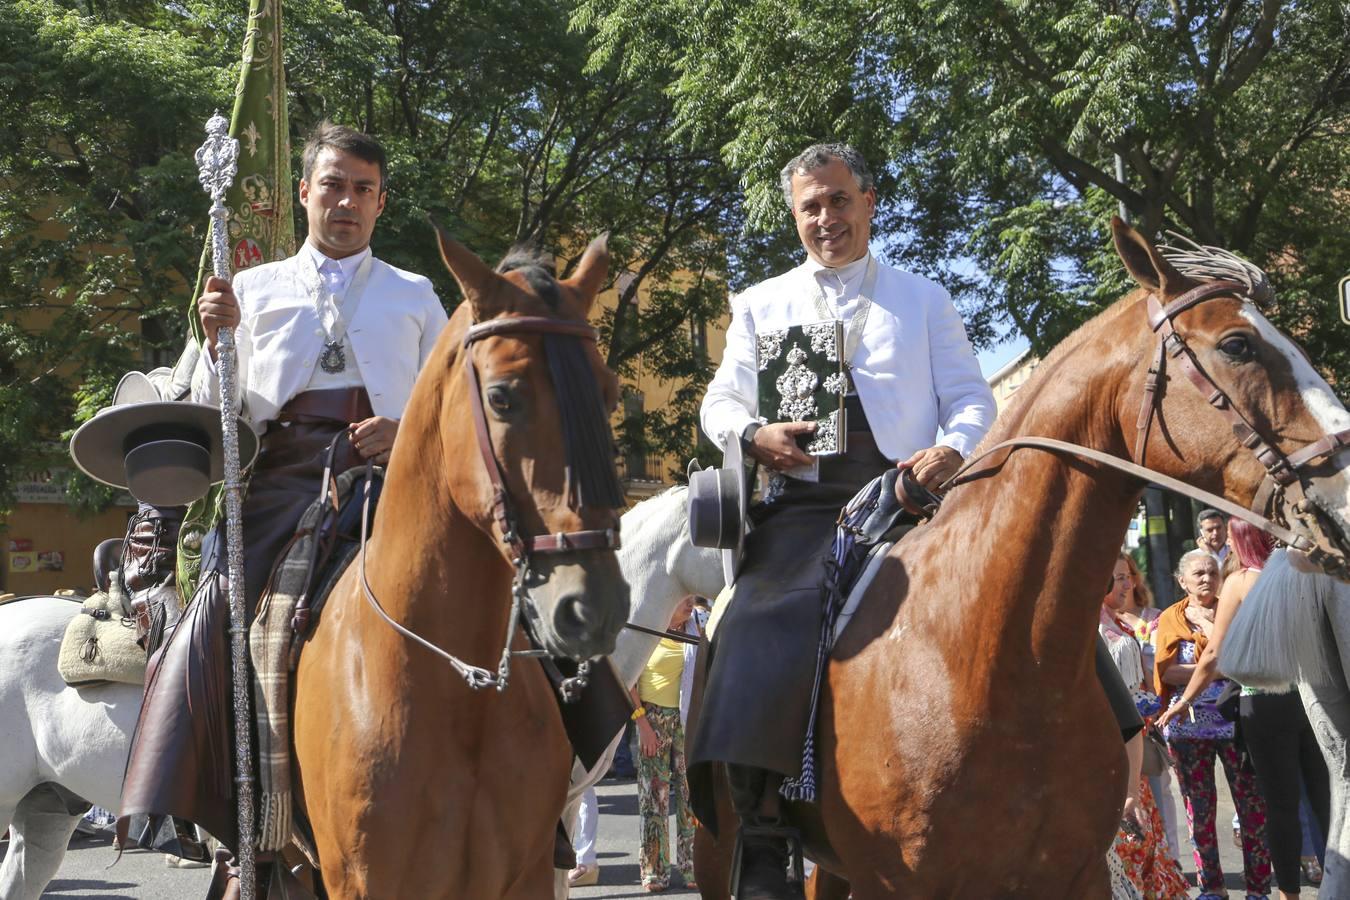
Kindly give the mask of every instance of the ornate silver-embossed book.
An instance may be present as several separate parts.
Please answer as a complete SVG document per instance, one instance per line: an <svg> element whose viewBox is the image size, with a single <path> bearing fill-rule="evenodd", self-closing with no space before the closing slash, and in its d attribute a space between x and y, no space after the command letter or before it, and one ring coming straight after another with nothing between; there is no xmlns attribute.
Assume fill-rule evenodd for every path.
<svg viewBox="0 0 1350 900"><path fill-rule="evenodd" d="M824 456L846 453L846 429L844 401L849 384L842 355L843 325L836 319L798 325L782 330L762 332L757 335L757 389L760 419L766 423L813 421L818 422L816 431L804 448L809 455Z"/></svg>

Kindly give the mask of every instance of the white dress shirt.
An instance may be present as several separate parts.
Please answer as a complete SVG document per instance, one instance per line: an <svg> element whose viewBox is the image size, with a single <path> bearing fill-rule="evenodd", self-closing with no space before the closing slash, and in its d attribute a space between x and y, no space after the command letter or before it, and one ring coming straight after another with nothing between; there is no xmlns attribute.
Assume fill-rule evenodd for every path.
<svg viewBox="0 0 1350 900"><path fill-rule="evenodd" d="M313 263L329 291L339 297L344 296L361 264L372 252L368 246L358 253L339 259L333 259L325 255L312 244L307 241L302 245L301 252L306 254Z"/></svg>
<svg viewBox="0 0 1350 900"><path fill-rule="evenodd" d="M968 455L993 423L996 411L993 395L981 372L961 320L945 290L932 281L878 262L878 275L871 308L851 364L854 384L880 452L897 462L937 443ZM753 286L731 300L732 317L723 358L700 407L703 431L720 447L727 431L738 435L757 418L756 332L786 328L821 320L812 296L818 284L846 328L857 310L867 262L867 257L846 266L830 270L810 260L787 272Z"/></svg>
<svg viewBox="0 0 1350 900"><path fill-rule="evenodd" d="M241 321L235 332L237 349L242 414L260 433L290 399L308 388L327 338L317 310L318 289L309 260L300 255L309 252L308 245L294 257L240 271L232 284L240 306ZM358 371L369 396L375 415L401 419L415 381L448 319L428 279L373 259L364 297L346 332L350 341L349 368ZM218 368L208 352L201 355L193 375L192 400L219 404Z"/></svg>
<svg viewBox="0 0 1350 900"><path fill-rule="evenodd" d="M372 255L369 247L351 256L340 259L329 258L307 241L301 249L312 261L329 296L321 301L333 308L327 310L321 323L331 331L335 326L335 317L350 314L346 296L356 272L364 260ZM303 390L324 390L364 386L359 365L349 335L344 331L340 342L346 365L341 372L328 372L320 365L312 368L310 378Z"/></svg>

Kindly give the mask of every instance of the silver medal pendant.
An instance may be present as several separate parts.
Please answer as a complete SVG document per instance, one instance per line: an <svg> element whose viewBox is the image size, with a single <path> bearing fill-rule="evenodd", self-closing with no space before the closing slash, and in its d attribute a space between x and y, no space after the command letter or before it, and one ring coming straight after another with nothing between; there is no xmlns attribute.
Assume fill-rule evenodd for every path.
<svg viewBox="0 0 1350 900"><path fill-rule="evenodd" d="M326 373L335 374L344 371L346 367L345 354L342 344L338 341L331 341L326 343L319 360L321 369Z"/></svg>

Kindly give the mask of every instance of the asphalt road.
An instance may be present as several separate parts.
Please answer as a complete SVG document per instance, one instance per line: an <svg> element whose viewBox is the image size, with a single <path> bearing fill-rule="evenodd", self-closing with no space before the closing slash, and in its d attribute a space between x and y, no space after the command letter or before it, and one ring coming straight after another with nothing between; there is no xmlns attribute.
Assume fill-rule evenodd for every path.
<svg viewBox="0 0 1350 900"><path fill-rule="evenodd" d="M107 838L92 838L76 835L61 869L43 898L82 898L86 900L197 900L204 895L209 876L206 869L183 870L166 867L163 855L141 851L127 853L113 866L116 854ZM573 891L573 897L637 898L650 896L639 884L637 857L639 829L635 784L630 781L605 781L598 789L601 810L598 855L601 868L601 884ZM1221 855L1227 878L1227 885L1234 896L1242 897L1241 858L1226 827L1234 812L1226 786L1220 777L1219 810ZM1188 845L1184 847L1183 868L1191 882L1195 883ZM667 897L694 897L693 893L673 888L660 896ZM1304 900L1317 900L1317 889L1305 887L1301 895ZM1183 844L1187 844L1184 820L1181 827ZM1178 808L1184 818L1184 807L1178 796ZM1192 897L1198 895L1198 889L1191 890Z"/></svg>

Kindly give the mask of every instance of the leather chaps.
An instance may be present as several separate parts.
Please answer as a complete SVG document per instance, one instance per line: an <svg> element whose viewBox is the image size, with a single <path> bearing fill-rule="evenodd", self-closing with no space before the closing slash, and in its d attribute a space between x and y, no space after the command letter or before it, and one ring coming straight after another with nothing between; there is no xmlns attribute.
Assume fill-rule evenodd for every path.
<svg viewBox="0 0 1350 900"><path fill-rule="evenodd" d="M233 851L238 843L234 782L235 761L224 523L202 541L203 577L179 624L149 661L143 704L132 743L124 784L121 819L137 814L170 815L195 823ZM290 539L304 510L319 496L326 448L336 434L372 414L364 389L306 392L290 401L264 434L243 504L244 564L248 617L250 621L278 554ZM336 467L339 472L358 463L356 455L345 441Z"/></svg>

